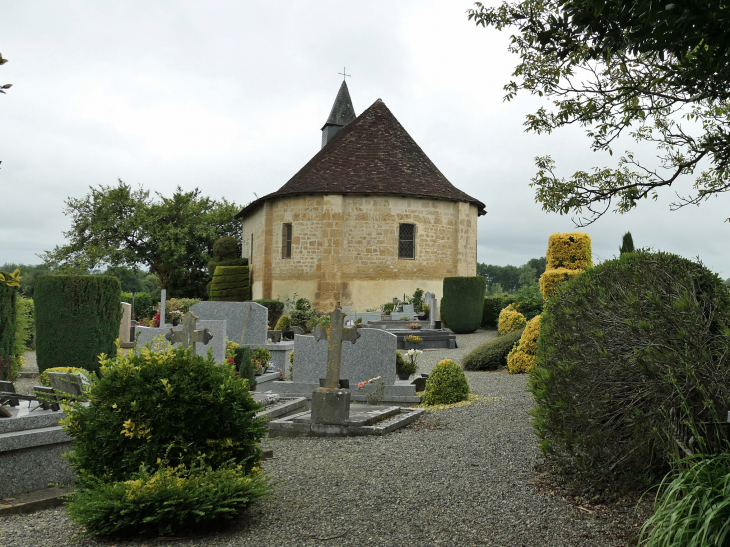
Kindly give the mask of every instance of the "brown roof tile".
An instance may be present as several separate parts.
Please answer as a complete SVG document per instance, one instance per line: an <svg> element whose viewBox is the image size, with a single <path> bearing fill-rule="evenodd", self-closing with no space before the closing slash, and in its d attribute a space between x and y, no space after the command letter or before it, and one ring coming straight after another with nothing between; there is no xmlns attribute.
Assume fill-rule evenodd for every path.
<svg viewBox="0 0 730 547"><path fill-rule="evenodd" d="M385 194L432 198L473 203L477 206L479 216L486 213L484 204L453 186L431 161L402 126L382 101L378 100L354 120L345 126L297 173L277 191L262 197L245 207L235 218L240 218L251 212L266 201L280 197L307 194Z"/></svg>

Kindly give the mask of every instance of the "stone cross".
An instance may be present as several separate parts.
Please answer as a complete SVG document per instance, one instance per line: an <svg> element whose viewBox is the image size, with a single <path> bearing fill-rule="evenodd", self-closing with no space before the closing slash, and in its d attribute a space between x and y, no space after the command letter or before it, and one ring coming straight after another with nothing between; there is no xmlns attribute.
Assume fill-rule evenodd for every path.
<svg viewBox="0 0 730 547"><path fill-rule="evenodd" d="M214 337L207 328L202 330L196 330L196 324L199 317L188 311L183 317L183 327L181 331L172 329L165 335L165 339L173 343L182 343L184 348L189 348L192 355L196 355L195 343L200 342L206 345Z"/></svg>
<svg viewBox="0 0 730 547"><path fill-rule="evenodd" d="M342 342L347 341L354 343L360 337L360 333L356 327L348 328L344 328L343 323L344 318L341 309L337 307L331 315L331 326L329 330L321 325L317 325L314 331L314 337L317 342L324 339L328 339L328 355L325 388L335 389L339 388Z"/></svg>

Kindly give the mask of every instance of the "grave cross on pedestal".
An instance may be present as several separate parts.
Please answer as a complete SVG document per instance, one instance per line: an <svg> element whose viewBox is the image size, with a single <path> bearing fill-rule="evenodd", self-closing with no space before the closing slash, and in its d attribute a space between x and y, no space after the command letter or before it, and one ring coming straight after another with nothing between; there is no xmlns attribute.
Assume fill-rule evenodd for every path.
<svg viewBox="0 0 730 547"><path fill-rule="evenodd" d="M347 341L354 343L361 336L357 328L358 327L348 328L343 327L343 315L339 307L335 309L331 316L331 326L329 330L321 325L317 325L314 331L314 337L317 342L326 339L328 340L328 355L325 388L339 388L339 379L341 360L342 342Z"/></svg>
<svg viewBox="0 0 730 547"><path fill-rule="evenodd" d="M317 424L342 424L348 420L350 407L350 390L339 388L339 379L341 360L342 342L346 340L354 343L361 336L356 328L343 328L343 314L337 306L331 316L331 327L328 329L320 325L315 328L314 337L317 342L321 340L328 340L328 354L326 378L324 387L318 388L312 393L311 422Z"/></svg>
<svg viewBox="0 0 730 547"><path fill-rule="evenodd" d="M170 329L170 332L165 335L165 339L173 343L182 343L184 348L189 348L191 355L196 355L195 342L201 342L206 346L213 336L208 329L196 330L196 325L198 317L189 311L183 317L183 326L182 331Z"/></svg>

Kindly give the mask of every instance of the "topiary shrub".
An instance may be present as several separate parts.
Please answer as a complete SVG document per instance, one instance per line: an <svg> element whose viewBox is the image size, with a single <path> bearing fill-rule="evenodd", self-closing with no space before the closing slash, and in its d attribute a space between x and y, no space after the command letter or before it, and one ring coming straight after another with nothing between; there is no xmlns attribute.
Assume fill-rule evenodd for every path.
<svg viewBox="0 0 730 547"><path fill-rule="evenodd" d="M39 380L41 384L47 387L51 386L50 378L47 373L56 372L64 373L83 374L88 381L92 375L88 370L80 368L72 367L55 367L44 370L40 375Z"/></svg>
<svg viewBox="0 0 730 547"><path fill-rule="evenodd" d="M249 274L248 267L240 266L217 266L210 287L210 300L215 301L247 301L250 297Z"/></svg>
<svg viewBox="0 0 730 547"><path fill-rule="evenodd" d="M218 261L238 258L241 254L237 240L233 237L229 236L223 236L215 241L213 245L212 252L213 257Z"/></svg>
<svg viewBox="0 0 730 547"><path fill-rule="evenodd" d="M444 314L448 319L448 326L455 334L464 334L474 332L480 327L483 313L483 305L486 288L486 278L482 276L472 277L448 277L443 279L442 321Z"/></svg>
<svg viewBox="0 0 730 547"><path fill-rule="evenodd" d="M518 330L523 330L527 322L523 314L518 311L515 304L510 304L501 311L499 315L498 328L498 334L503 335Z"/></svg>
<svg viewBox="0 0 730 547"><path fill-rule="evenodd" d="M528 372L534 367L536 359L537 343L538 337L540 333L540 324L541 316L539 315L528 321L518 344L512 350L507 357L507 368L510 373L521 373Z"/></svg>
<svg viewBox="0 0 730 547"><path fill-rule="evenodd" d="M317 317L317 312L311 308L311 304L307 298L299 298L295 304L295 309L291 311L290 315L292 326L297 326L301 328L306 332L310 332L307 329L307 325L310 320Z"/></svg>
<svg viewBox="0 0 730 547"><path fill-rule="evenodd" d="M287 315L282 315L276 323L274 330L285 331L291 330L291 321Z"/></svg>
<svg viewBox="0 0 730 547"><path fill-rule="evenodd" d="M212 280L215 272L215 268L219 266L244 266L248 267L248 258L229 258L231 259L219 260L212 260L207 263L208 272L211 279Z"/></svg>
<svg viewBox="0 0 730 547"><path fill-rule="evenodd" d="M541 291L545 300L554 294L560 285L571 280L581 274L585 270L573 269L574 270L562 268L560 269L546 270L540 278L539 282Z"/></svg>
<svg viewBox="0 0 730 547"><path fill-rule="evenodd" d="M241 378L248 381L248 387L249 391L254 391L257 385L255 374L258 367L252 361L252 353L250 348L238 346L238 347L234 349L234 365Z"/></svg>
<svg viewBox="0 0 730 547"><path fill-rule="evenodd" d="M637 251L594 267L558 289L547 302L542 316L536 366L531 372L530 389L536 401L534 424L544 456L568 477L587 488L635 488L655 481L666 469L673 442L669 436L671 426L668 414L670 408L682 408L682 419L692 427L700 451L713 452L706 441L714 434L702 425L725 421L727 409L727 387L730 383L730 294L718 276L698 264L671 254Z"/></svg>
<svg viewBox="0 0 730 547"><path fill-rule="evenodd" d="M558 269L579 270L584 270L593 266L592 257L591 239L587 234L580 232L573 232L569 233L554 233L549 237L548 248L546 255L546 270Z"/></svg>
<svg viewBox="0 0 730 547"><path fill-rule="evenodd" d="M496 328L499 314L503 307L502 305L504 301L501 297L493 297L487 296L484 300L482 315L481 328Z"/></svg>
<svg viewBox="0 0 730 547"><path fill-rule="evenodd" d="M98 360L100 354L116 355L115 341L118 337L122 312L120 281L114 276L76 276L44 275L37 278L34 294L36 321L36 351L38 367L40 371L59 365L81 368L94 372L99 369Z"/></svg>
<svg viewBox="0 0 730 547"><path fill-rule="evenodd" d="M74 448L67 459L80 479L69 510L70 514L91 533L118 534L146 533L167 534L193 530L202 525L235 516L237 512L265 494L267 490L266 482L258 470L262 452L257 444L266 432L263 422L254 416L260 408L248 392L246 382L237 377L232 365L216 365L211 358L190 355L190 351L180 348L154 352L147 346L138 352L103 360L100 377L93 378L88 392L92 405L72 404L63 425L74 438Z"/></svg>
<svg viewBox="0 0 730 547"><path fill-rule="evenodd" d="M501 367L507 367L506 358L512 349L519 341L524 329L519 329L498 337L494 340L484 343L473 350L462 359L462 365L465 370L495 370Z"/></svg>
<svg viewBox="0 0 730 547"><path fill-rule="evenodd" d="M422 402L426 405L449 404L457 403L467 399L469 394L469 385L462 369L453 360L447 359L439 362L430 373L426 383L425 391Z"/></svg>

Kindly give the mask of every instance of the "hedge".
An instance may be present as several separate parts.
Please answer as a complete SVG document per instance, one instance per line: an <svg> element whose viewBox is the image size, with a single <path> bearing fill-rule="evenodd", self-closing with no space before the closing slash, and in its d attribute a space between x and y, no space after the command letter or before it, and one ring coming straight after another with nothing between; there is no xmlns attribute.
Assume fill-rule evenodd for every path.
<svg viewBox="0 0 730 547"><path fill-rule="evenodd" d="M448 326L455 334L464 334L474 332L480 327L483 313L483 305L486 288L486 278L482 276L472 277L448 277L443 279L442 317L448 317Z"/></svg>
<svg viewBox="0 0 730 547"><path fill-rule="evenodd" d="M284 303L277 300L269 299L260 299L258 300L254 300L253 302L260 304L268 309L268 319L269 325L276 325L283 311L284 307Z"/></svg>
<svg viewBox="0 0 730 547"><path fill-rule="evenodd" d="M17 309L16 305L17 295L17 288L13 286L8 286L5 282L0 282L0 358L12 358L14 354L16 326L16 319Z"/></svg>
<svg viewBox="0 0 730 547"><path fill-rule="evenodd" d="M496 339L481 345L474 349L462 359L462 365L465 370L495 370L501 367L507 367L506 359L515 344L519 342L524 329L520 329L498 337Z"/></svg>
<svg viewBox="0 0 730 547"><path fill-rule="evenodd" d="M514 298L511 296L487 296L484 300L483 310L482 315L481 328L497 328L499 313L506 307L514 302Z"/></svg>
<svg viewBox="0 0 730 547"><path fill-rule="evenodd" d="M248 266L217 266L214 273L210 288L210 300L215 301L246 301L250 299L249 270Z"/></svg>
<svg viewBox="0 0 730 547"><path fill-rule="evenodd" d="M578 232L571 232L569 233L554 233L549 238L548 247L546 255L546 270L558 269L563 268L571 270L579 269L584 270L593 266L592 259L592 255L591 238L586 233Z"/></svg>
<svg viewBox="0 0 730 547"><path fill-rule="evenodd" d="M69 366L94 371L99 369L98 356L102 353L115 356L116 350L115 341L118 337L122 312L120 282L115 276L76 276L44 275L37 279L34 295L36 318L36 347L39 372L58 366Z"/></svg>
<svg viewBox="0 0 730 547"><path fill-rule="evenodd" d="M156 307L160 300L159 298L145 292L135 292L134 305L133 315L139 319L152 319L157 312ZM121 292L121 302L132 303L132 296L131 292Z"/></svg>

